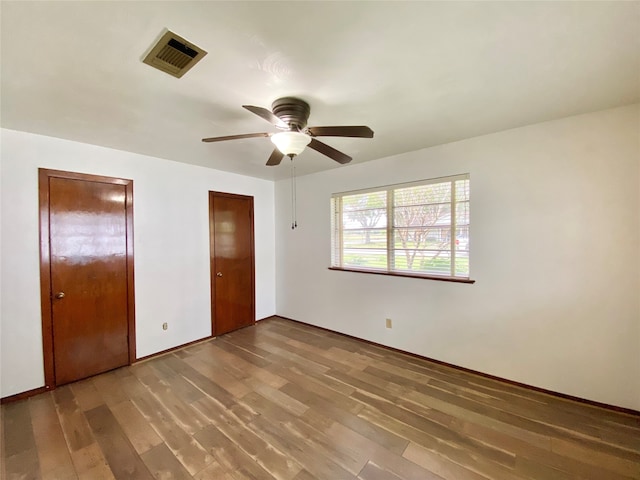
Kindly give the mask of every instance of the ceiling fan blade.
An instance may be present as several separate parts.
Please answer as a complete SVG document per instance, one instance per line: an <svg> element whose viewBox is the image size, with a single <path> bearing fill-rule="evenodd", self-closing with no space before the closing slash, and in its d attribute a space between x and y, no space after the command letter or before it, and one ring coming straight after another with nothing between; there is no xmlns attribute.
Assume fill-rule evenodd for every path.
<svg viewBox="0 0 640 480"><path fill-rule="evenodd" d="M276 126L276 127L288 129L288 125L282 120L270 111L262 107L247 105L243 105L242 107L266 120Z"/></svg>
<svg viewBox="0 0 640 480"><path fill-rule="evenodd" d="M349 163L353 158L343 153L324 143L312 138L308 146L313 149L327 156L341 164Z"/></svg>
<svg viewBox="0 0 640 480"><path fill-rule="evenodd" d="M309 127L308 131L311 136L324 136L347 137L373 138L374 132L368 126L321 126L319 127Z"/></svg>
<svg viewBox="0 0 640 480"><path fill-rule="evenodd" d="M260 137L268 137L272 134L264 132L262 133L255 133L235 135L227 136L215 137L205 138L201 140L204 142L216 142L230 140L249 138Z"/></svg>
<svg viewBox="0 0 640 480"><path fill-rule="evenodd" d="M268 160L266 164L268 166L275 166L280 164L282 159L284 158L284 154L279 151L278 148L275 148Z"/></svg>

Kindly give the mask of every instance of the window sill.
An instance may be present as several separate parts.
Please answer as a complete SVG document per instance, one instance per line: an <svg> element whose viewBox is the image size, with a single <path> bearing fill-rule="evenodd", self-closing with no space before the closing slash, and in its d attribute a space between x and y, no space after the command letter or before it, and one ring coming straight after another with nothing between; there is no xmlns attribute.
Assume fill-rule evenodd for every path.
<svg viewBox="0 0 640 480"><path fill-rule="evenodd" d="M344 271L349 272L371 274L391 276L414 278L420 279L441 281L459 283L471 284L475 283L475 280L469 279L430 275L432 276L397 272L390 272L371 270L349 268L333 267L329 267L329 270Z"/></svg>

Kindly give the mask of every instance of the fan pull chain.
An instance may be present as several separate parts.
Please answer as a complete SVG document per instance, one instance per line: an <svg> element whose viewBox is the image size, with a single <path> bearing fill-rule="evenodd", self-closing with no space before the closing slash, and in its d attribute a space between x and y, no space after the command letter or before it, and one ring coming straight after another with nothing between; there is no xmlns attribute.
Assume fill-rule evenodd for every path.
<svg viewBox="0 0 640 480"><path fill-rule="evenodd" d="M291 162L291 209L292 221L291 226L292 230L297 228L297 203L296 180L295 171L294 156L292 155L290 156Z"/></svg>

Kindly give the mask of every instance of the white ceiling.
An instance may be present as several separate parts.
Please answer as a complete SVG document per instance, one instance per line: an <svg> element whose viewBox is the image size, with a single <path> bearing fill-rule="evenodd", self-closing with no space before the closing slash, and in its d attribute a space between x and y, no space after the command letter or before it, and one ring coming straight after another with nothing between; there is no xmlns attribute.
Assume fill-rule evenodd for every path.
<svg viewBox="0 0 640 480"><path fill-rule="evenodd" d="M368 124L375 132L375 139L322 138L327 143L353 156L355 163L533 123L640 101L640 2L189 2L113 1L49 2L1 1L1 127L79 141L269 179L285 178L289 172L286 160L278 167L264 166L273 147L266 137L209 144L199 141L204 137L276 130L268 123L240 107L243 103L268 107L280 96L298 96L311 103L310 125ZM166 27L209 52L207 56L180 80L143 64L141 58ZM308 148L296 160L298 175L342 166Z"/></svg>

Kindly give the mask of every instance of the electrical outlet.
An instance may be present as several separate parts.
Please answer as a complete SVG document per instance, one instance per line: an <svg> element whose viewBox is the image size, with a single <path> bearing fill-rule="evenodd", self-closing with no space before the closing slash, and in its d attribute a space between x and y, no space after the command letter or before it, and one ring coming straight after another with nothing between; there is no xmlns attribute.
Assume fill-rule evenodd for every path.
<svg viewBox="0 0 640 480"><path fill-rule="evenodd" d="M168 328L168 323L166 322L162 324L162 326L163 330L167 330Z"/></svg>
<svg viewBox="0 0 640 480"><path fill-rule="evenodd" d="M392 319L388 318L386 318L386 328L391 329L392 327Z"/></svg>

